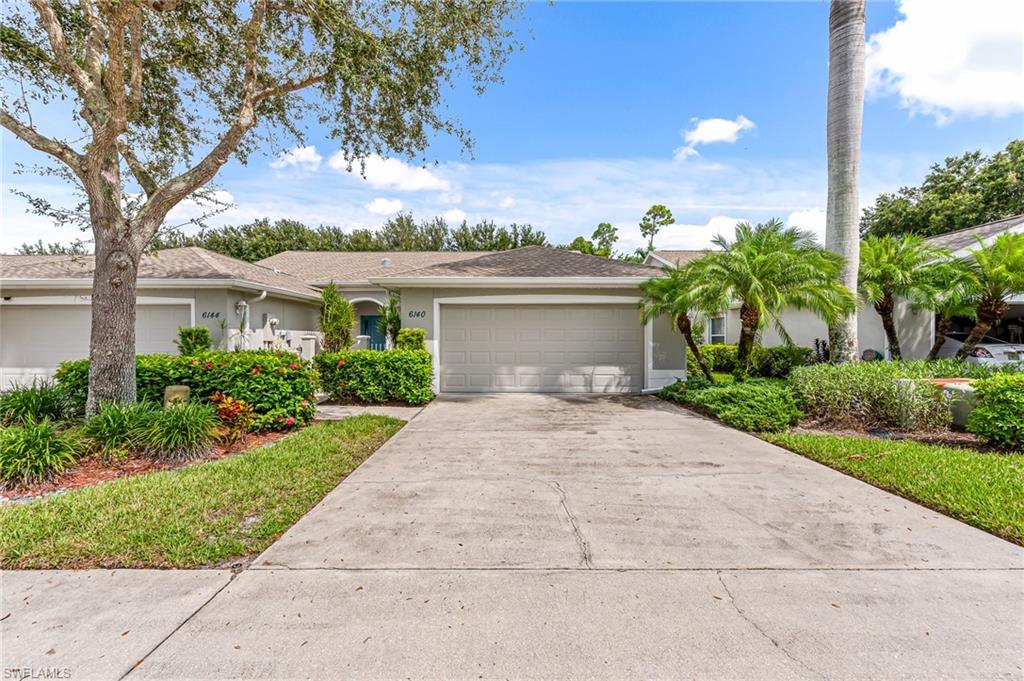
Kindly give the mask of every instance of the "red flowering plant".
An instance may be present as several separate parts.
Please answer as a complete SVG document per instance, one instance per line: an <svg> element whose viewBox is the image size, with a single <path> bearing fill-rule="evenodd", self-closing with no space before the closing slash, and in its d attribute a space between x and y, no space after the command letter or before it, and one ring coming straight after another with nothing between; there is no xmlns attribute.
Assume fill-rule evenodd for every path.
<svg viewBox="0 0 1024 681"><path fill-rule="evenodd" d="M229 444L233 444L245 436L253 423L254 415L253 407L245 402L219 392L214 392L209 398L210 403L215 407L219 419L226 429L225 439Z"/></svg>

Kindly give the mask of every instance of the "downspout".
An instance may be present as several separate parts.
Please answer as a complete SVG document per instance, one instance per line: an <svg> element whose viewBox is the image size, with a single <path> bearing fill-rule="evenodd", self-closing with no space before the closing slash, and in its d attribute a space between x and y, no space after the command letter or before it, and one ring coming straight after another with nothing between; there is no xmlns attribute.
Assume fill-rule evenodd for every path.
<svg viewBox="0 0 1024 681"><path fill-rule="evenodd" d="M242 322L241 326L242 334L240 341L239 348L245 343L245 333L251 330L250 325L250 304L263 301L267 297L268 291L263 289L259 295L249 300L241 299L236 304L236 308L239 309L242 316Z"/></svg>

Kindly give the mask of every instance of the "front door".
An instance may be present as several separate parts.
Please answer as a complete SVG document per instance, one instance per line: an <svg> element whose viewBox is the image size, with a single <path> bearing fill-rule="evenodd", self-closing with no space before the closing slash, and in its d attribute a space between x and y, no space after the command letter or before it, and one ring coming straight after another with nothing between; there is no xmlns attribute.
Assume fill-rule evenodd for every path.
<svg viewBox="0 0 1024 681"><path fill-rule="evenodd" d="M385 350L385 338L379 329L379 323L382 315L364 315L360 317L360 335L370 336L369 349L378 350Z"/></svg>

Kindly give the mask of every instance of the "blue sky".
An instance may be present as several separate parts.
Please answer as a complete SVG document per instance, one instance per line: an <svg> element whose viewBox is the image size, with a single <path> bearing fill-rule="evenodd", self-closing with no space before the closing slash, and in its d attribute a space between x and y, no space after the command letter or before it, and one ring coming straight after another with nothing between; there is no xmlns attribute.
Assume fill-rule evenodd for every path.
<svg viewBox="0 0 1024 681"><path fill-rule="evenodd" d="M471 131L476 143L471 158L451 139L436 138L426 154L433 163L423 169L399 159L372 159L365 179L347 172L331 158L338 146L314 128L302 150L267 149L244 166L232 162L215 182L234 207L212 220L215 224L284 217L348 227L373 227L398 210L410 210L418 217L529 222L560 243L591 232L599 221L610 221L620 229L623 251L641 243L636 224L648 205L665 202L674 212L677 221L655 240L660 247L700 247L740 219L761 220L774 216L822 232L825 200L825 112L828 4L824 2L604 2L529 3L522 25L525 50L511 58L504 81L480 97L464 86L454 88L446 104ZM863 135L862 202L867 204L880 192L919 182L929 164L974 148L992 152L1024 133L1024 13L1016 0L984 0L970 4L949 0L906 0L902 3L868 3L869 83ZM12 187L70 202L69 192L51 180L13 174L13 162L38 160L5 132L3 139L3 229L0 246L6 252L26 240L70 241L81 234L24 212L25 204L7 190ZM176 225L203 211L190 203L172 214Z"/></svg>

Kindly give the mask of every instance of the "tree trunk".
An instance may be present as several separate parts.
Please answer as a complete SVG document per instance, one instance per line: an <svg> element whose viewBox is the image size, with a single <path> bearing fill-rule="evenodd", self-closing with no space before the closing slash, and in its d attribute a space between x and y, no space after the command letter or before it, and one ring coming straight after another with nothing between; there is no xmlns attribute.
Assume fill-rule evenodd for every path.
<svg viewBox="0 0 1024 681"><path fill-rule="evenodd" d="M826 219L826 247L842 256L845 260L840 276L841 284L856 294L859 263L859 221L858 183L865 80L865 0L832 0L829 21L829 58L827 124L827 149L828 183ZM856 360L858 351L857 315L856 310L829 328L832 360L839 362Z"/></svg>
<svg viewBox="0 0 1024 681"><path fill-rule="evenodd" d="M1009 306L1004 300L985 300L978 305L976 323L955 358L965 359L972 353L976 346L988 333L996 322L1002 318Z"/></svg>
<svg viewBox="0 0 1024 681"><path fill-rule="evenodd" d="M136 398L135 348L136 291L139 257L134 246L120 239L101 235L105 230L108 235L115 230L96 229L95 267L93 285L88 398L86 408L87 413L92 415L103 402L134 402Z"/></svg>
<svg viewBox="0 0 1024 681"><path fill-rule="evenodd" d="M927 361L934 361L937 357L945 341L945 337L949 330L952 321L949 317L941 316L937 324L935 340L927 356Z"/></svg>
<svg viewBox="0 0 1024 681"><path fill-rule="evenodd" d="M748 373L750 357L758 329L759 319L759 312L755 309L749 308L745 305L741 305L740 312L741 330L737 350L737 366L742 369L744 374Z"/></svg>
<svg viewBox="0 0 1024 681"><path fill-rule="evenodd" d="M680 315L677 319L676 323L678 329L683 336L687 345L694 356L704 376L711 382L715 382L712 374L692 334L692 325L691 321L687 315Z"/></svg>
<svg viewBox="0 0 1024 681"><path fill-rule="evenodd" d="M894 301L891 294L886 293L883 298L874 304L874 309L879 315L881 319L888 343L890 358L894 360L902 359L902 356L897 331L894 321L893 315L894 309Z"/></svg>

